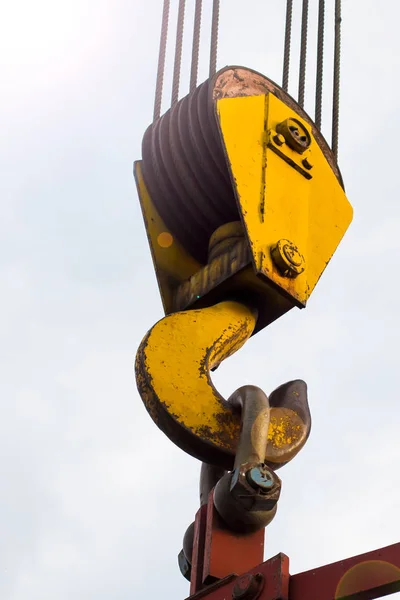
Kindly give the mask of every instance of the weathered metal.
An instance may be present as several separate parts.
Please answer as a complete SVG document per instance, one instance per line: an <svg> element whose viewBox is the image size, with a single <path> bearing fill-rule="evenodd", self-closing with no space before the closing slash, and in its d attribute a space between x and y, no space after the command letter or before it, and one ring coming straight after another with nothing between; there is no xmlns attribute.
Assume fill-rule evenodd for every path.
<svg viewBox="0 0 400 600"><path fill-rule="evenodd" d="M157 425L177 445L200 460L227 468L232 467L240 430L240 415L236 415L211 383L210 370L217 367L223 360L238 350L251 335L257 317L250 308L236 302L224 302L210 308L172 314L159 321L144 338L136 356L136 378L139 391L146 408Z"/></svg>
<svg viewBox="0 0 400 600"><path fill-rule="evenodd" d="M273 94L220 99L217 103L217 110L228 163L235 186L239 208L250 247L255 271L260 278L274 285L280 294L289 296L294 305L304 306L352 220L352 209L341 187L316 140L308 123ZM282 239L290 240L304 258L304 270L294 278L284 276L276 266L271 255L271 249ZM277 146L274 141L278 126L286 121L289 125L295 119L299 124L299 139L305 138L305 149L308 143L307 137L300 132L300 124L311 140L310 146L301 153L288 145ZM307 157L313 165L312 172L304 167L303 160Z"/></svg>
<svg viewBox="0 0 400 600"><path fill-rule="evenodd" d="M236 452L233 471L224 475L216 485L214 493L214 504L219 514L230 529L237 532L246 533L263 529L269 524L275 515L281 487L281 481L271 469L265 464L265 460L270 422L270 409L268 399L262 390L254 386L244 386L235 392L228 401L235 409L239 409L241 413L241 428L239 441ZM258 485L255 470L261 477L261 472L268 473L271 484L267 489L265 484Z"/></svg>
<svg viewBox="0 0 400 600"><path fill-rule="evenodd" d="M148 128L143 139L143 160L135 164L135 172L142 209L164 306L166 313L210 306L229 297L250 301L258 310L258 319L253 334L296 306L303 307L351 221L352 211L343 191L340 174L331 151L311 120L289 95L265 77L249 69L229 66L202 84ZM302 271L291 277L273 260L270 252L285 238L298 248L304 259ZM209 245L216 232L230 223L241 221L243 233L222 244L216 253Z"/></svg>
<svg viewBox="0 0 400 600"><path fill-rule="evenodd" d="M206 504L208 503L209 495L212 490L221 478L225 475L226 471L219 467L205 463L202 463L200 474L199 497L200 495L200 505Z"/></svg>
<svg viewBox="0 0 400 600"><path fill-rule="evenodd" d="M202 576L196 582L192 580L193 585L196 585L195 590L197 591L206 585L208 585L233 573L239 574L244 573L253 567L262 562L263 558L265 531L261 529L243 534L231 530L222 519L215 507L214 493L210 492L206 512L203 544L202 548L201 563ZM193 572L197 571L196 561L200 561L194 550L193 555ZM197 513L200 519L201 513Z"/></svg>
<svg viewBox="0 0 400 600"><path fill-rule="evenodd" d="M300 120L293 118L289 118L276 125L276 131L283 136L285 141L290 148L300 154L302 154L310 147L312 140L311 136L307 128L302 124Z"/></svg>
<svg viewBox="0 0 400 600"><path fill-rule="evenodd" d="M289 574L289 559L284 554L280 554L254 567L244 574L230 575L212 585L200 588L190 596L190 600L226 600L234 598L234 591L239 586L245 589L245 582L251 581L251 577L262 576L265 582L258 596L259 600L373 600L400 591L400 542L377 550L356 556L291 576Z"/></svg>
<svg viewBox="0 0 400 600"><path fill-rule="evenodd" d="M256 573L255 575L251 574L247 574L240 577L236 580L233 590L232 595L232 600L256 600L259 596L265 583L263 575L260 573Z"/></svg>
<svg viewBox="0 0 400 600"><path fill-rule="evenodd" d="M200 588L195 592L191 590L191 596L186 600L198 600L202 599L209 600L229 600L233 598L233 594L247 581L253 577L260 582L263 580L264 585L260 585L258 600L289 600L289 561L288 557L281 553L261 564L256 565L246 573L242 573L230 575L220 580L209 586ZM307 595L300 600L308 600ZM320 600L327 600L327 598L320 598ZM333 596L329 600L335 600Z"/></svg>
<svg viewBox="0 0 400 600"><path fill-rule="evenodd" d="M196 523L190 525L184 536L183 549L177 558L182 574L188 579L194 573L190 581L197 588L217 578L221 578L232 572L242 572L261 562L265 527L270 523L276 512L281 486L280 480L266 462L271 412L270 405L267 397L261 389L254 386L247 385L239 389L229 398L228 403L234 411L240 412L241 422L239 442L237 446L233 471L228 473L222 468L203 463L200 478L200 503L202 507L207 504L207 515L202 510L198 513ZM287 384L271 396L276 404L276 397L280 398L279 404L285 404L293 391L293 384ZM282 429L279 444L283 444L286 435L294 436ZM199 579L198 566L199 560L203 571L202 580ZM295 391L295 395L299 400L301 384ZM197 551L193 550L193 544L197 544ZM206 524L202 526L204 519Z"/></svg>
<svg viewBox="0 0 400 600"><path fill-rule="evenodd" d="M296 277L304 271L305 267L305 261L298 248L291 242L285 239L280 239L276 245L271 248L271 256L274 263L280 272L284 277Z"/></svg>
<svg viewBox="0 0 400 600"><path fill-rule="evenodd" d="M236 302L223 302L210 308L182 312L169 315L157 323L144 338L137 353L135 370L138 389L146 408L159 428L182 449L203 461L228 469L232 469L238 445L241 419L239 411L234 409L216 390L211 380L210 371L239 349L251 335L256 321L256 312L242 303ZM268 436L265 458L269 465L276 469L292 459L303 446L309 434L311 423L305 382L295 381L280 387L271 394Z"/></svg>

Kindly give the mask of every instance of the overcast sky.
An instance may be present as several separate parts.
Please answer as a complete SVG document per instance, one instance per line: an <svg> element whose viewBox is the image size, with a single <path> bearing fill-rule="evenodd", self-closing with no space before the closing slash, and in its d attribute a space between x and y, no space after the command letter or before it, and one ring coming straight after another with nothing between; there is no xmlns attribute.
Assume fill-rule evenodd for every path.
<svg viewBox="0 0 400 600"><path fill-rule="evenodd" d="M132 161L139 159L143 132L151 120L162 0L2 0L0 11L0 172L1 375L0 380L0 600L129 600L136 598L184 599L189 586L179 573L176 560L183 534L197 510L199 463L172 445L152 423L136 391L132 365L136 349L147 330L163 315L132 174ZM213 380L225 396L244 383L255 383L267 392L297 376L308 381L313 424L310 440L297 458L280 472L283 488L277 516L267 531L265 558L282 551L290 556L291 574L400 541L399 495L400 427L399 393L399 314L400 196L398 153L399 124L399 3L395 0L344 0L340 164L349 198L355 209L354 222L304 311L294 310L250 340L240 352L222 365ZM221 35L218 65L244 64L280 82L285 0L221 0ZM329 140L331 31L327 37L325 134ZM313 62L310 58L307 109L313 114ZM314 54L316 0L311 0L310 47ZM202 45L201 81L207 76L207 47ZM206 0L204 23L208 26L211 0ZM296 69L292 70L291 91L296 94ZM188 69L188 37L185 43L184 71ZM182 94L186 93L187 75L183 77ZM171 92L167 85L165 109Z"/></svg>

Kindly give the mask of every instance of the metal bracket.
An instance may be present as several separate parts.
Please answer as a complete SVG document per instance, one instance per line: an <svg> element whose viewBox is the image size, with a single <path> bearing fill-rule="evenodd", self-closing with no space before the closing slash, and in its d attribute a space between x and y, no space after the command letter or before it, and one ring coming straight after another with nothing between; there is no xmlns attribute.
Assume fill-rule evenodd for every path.
<svg viewBox="0 0 400 600"><path fill-rule="evenodd" d="M304 154L300 155L288 146L282 134L278 134L276 130L272 129L268 131L267 141L268 147L272 150L287 163L307 179L312 179L312 174L310 171L313 167L313 163L311 150L307 150Z"/></svg>

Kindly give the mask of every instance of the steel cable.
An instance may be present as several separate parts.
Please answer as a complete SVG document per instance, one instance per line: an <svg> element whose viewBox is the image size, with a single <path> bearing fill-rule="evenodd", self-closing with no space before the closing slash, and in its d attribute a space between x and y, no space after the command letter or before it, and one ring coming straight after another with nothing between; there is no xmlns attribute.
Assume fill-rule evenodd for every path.
<svg viewBox="0 0 400 600"><path fill-rule="evenodd" d="M306 64L307 58L307 48L308 26L308 20L309 0L303 0L302 11L301 38L300 59L299 76L299 80L298 101L301 107L304 107L305 93Z"/></svg>
<svg viewBox="0 0 400 600"><path fill-rule="evenodd" d="M335 0L335 33L334 56L334 70L333 93L332 133L332 150L337 160L338 152L339 121L340 84L341 50L341 0Z"/></svg>
<svg viewBox="0 0 400 600"><path fill-rule="evenodd" d="M199 57L200 35L201 28L202 6L202 0L196 0L195 8L194 21L193 37L192 48L191 71L190 80L190 92L194 91L197 85L198 67Z"/></svg>
<svg viewBox="0 0 400 600"><path fill-rule="evenodd" d="M318 30L317 53L316 85L315 115L315 123L319 130L321 130L322 118L322 102L323 80L323 69L324 47L324 36L325 14L325 0L319 0L318 21Z"/></svg>
<svg viewBox="0 0 400 600"><path fill-rule="evenodd" d="M177 21L177 28L176 37L175 52L172 89L171 102L171 106L173 106L178 102L181 67L182 52L183 34L184 23L185 9L185 0L179 0L178 16Z"/></svg>
<svg viewBox="0 0 400 600"><path fill-rule="evenodd" d="M219 16L219 12L220 4L219 0L213 0L212 23L211 35L210 56L210 63L209 76L212 77L216 72L217 59L218 39Z"/></svg>
<svg viewBox="0 0 400 600"><path fill-rule="evenodd" d="M290 61L291 39L292 22L292 18L293 0L287 0L286 17L285 35L284 50L283 75L282 82L282 86L285 91L289 90L288 89L289 79Z"/></svg>
<svg viewBox="0 0 400 600"><path fill-rule="evenodd" d="M168 31L168 27L170 4L170 0L164 0L161 30L159 52L158 67L157 72L155 97L153 118L153 122L160 117L164 76L165 62L166 48Z"/></svg>

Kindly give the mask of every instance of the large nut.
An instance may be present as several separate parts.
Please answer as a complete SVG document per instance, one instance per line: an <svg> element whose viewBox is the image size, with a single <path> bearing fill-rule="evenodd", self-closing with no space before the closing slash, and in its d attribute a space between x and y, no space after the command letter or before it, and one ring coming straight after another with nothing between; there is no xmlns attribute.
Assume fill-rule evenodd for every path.
<svg viewBox="0 0 400 600"><path fill-rule="evenodd" d="M264 528L271 522L276 513L281 487L281 480L264 465L258 465L253 463L244 465L230 473L225 474L216 485L214 493L214 505L221 518L230 529L239 533L250 533ZM258 467L260 471L259 480L267 478L265 469L269 471L274 485L268 485L268 492L264 484L258 485L254 470Z"/></svg>
<svg viewBox="0 0 400 600"><path fill-rule="evenodd" d="M277 125L276 131L284 137L288 146L293 150L300 154L302 154L310 147L312 139L310 134L304 125L297 119L293 118L289 118Z"/></svg>
<svg viewBox="0 0 400 600"><path fill-rule="evenodd" d="M247 511L271 511L275 506L279 498L281 489L281 481L277 475L265 464L258 464L256 465L243 465L232 472L232 476L230 489L231 493L243 506Z"/></svg>

